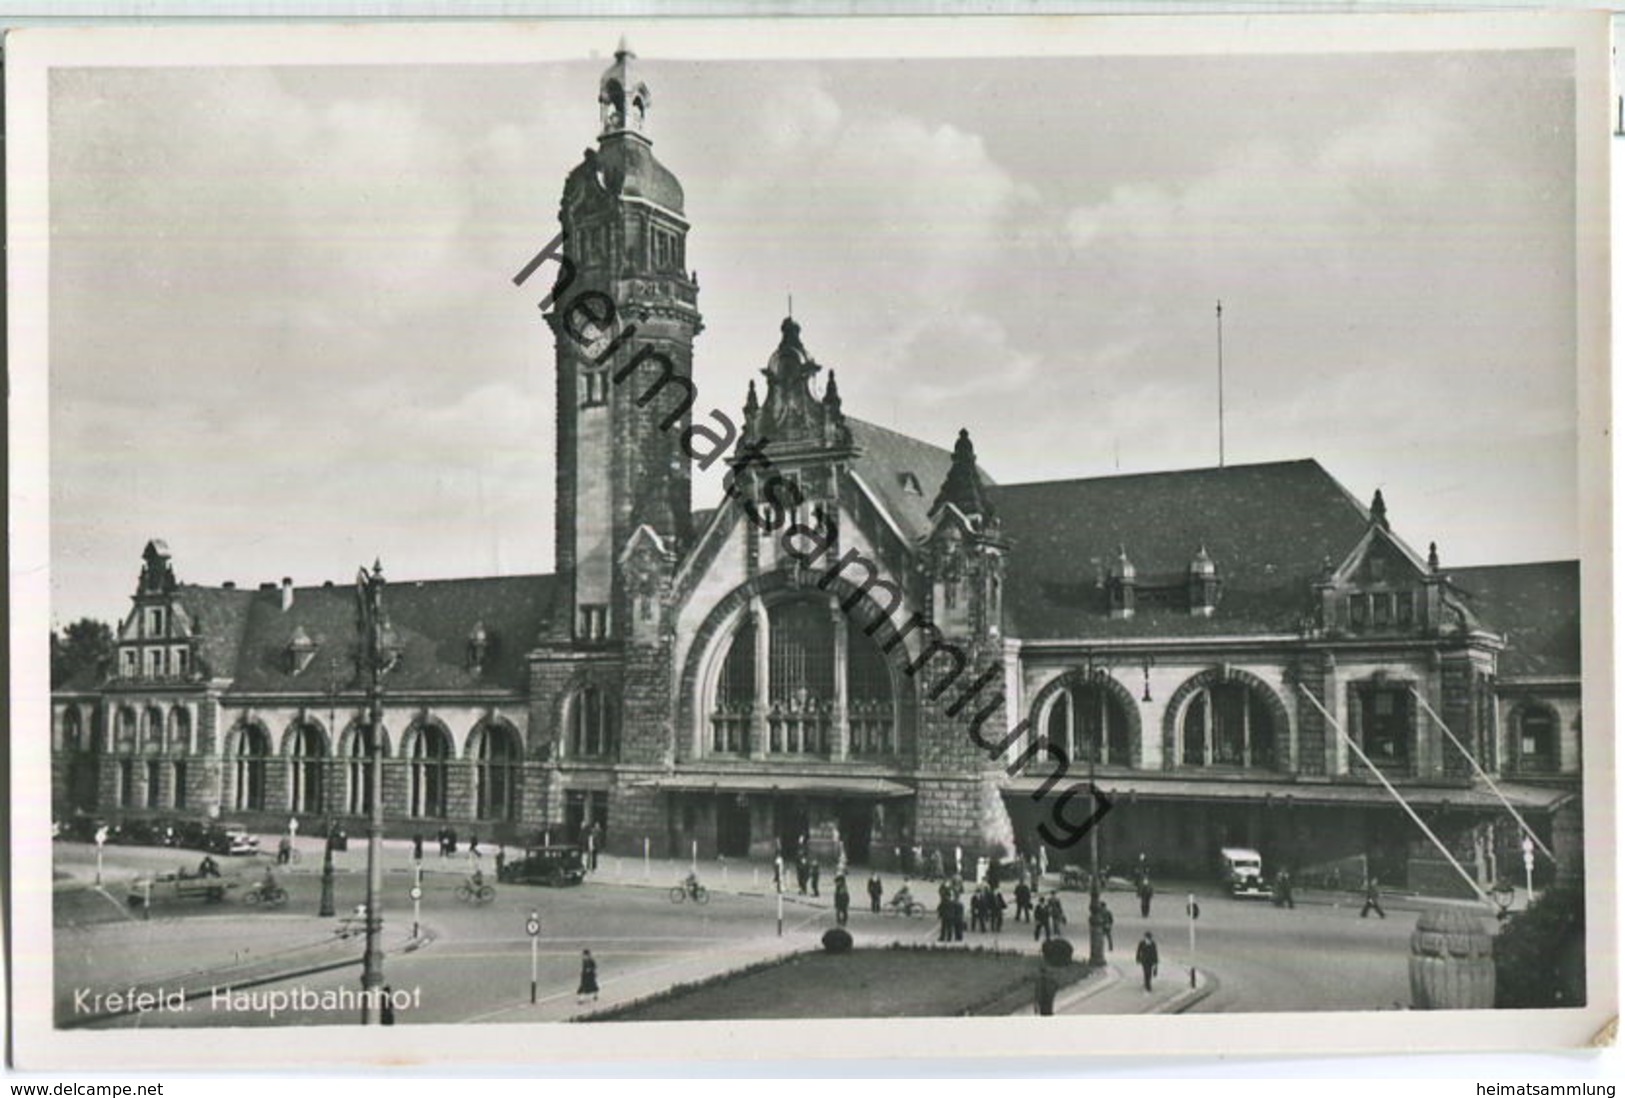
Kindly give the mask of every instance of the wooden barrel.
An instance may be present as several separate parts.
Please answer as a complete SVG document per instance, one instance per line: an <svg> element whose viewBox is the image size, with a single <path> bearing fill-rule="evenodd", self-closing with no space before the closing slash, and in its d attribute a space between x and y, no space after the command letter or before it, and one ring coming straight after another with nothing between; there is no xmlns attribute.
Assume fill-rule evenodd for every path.
<svg viewBox="0 0 1625 1098"><path fill-rule="evenodd" d="M1493 956L1493 939L1476 916L1459 909L1427 910L1420 917L1411 937L1409 973L1413 1010L1490 1009L1495 1005L1495 970Z"/></svg>

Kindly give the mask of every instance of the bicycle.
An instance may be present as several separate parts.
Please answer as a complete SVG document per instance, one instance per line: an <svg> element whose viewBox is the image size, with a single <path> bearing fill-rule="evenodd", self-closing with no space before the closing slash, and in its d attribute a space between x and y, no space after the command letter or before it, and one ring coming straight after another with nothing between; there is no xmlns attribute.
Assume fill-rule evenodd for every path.
<svg viewBox="0 0 1625 1098"><path fill-rule="evenodd" d="M278 885L267 885L263 882L257 882L244 892L243 899L244 903L253 906L263 903L267 906L280 906L288 901L288 894L286 889Z"/></svg>
<svg viewBox="0 0 1625 1098"><path fill-rule="evenodd" d="M702 905L709 904L709 891L701 884L695 883L691 885L678 884L669 891L669 896L672 903L680 904L690 899L697 904Z"/></svg>
<svg viewBox="0 0 1625 1098"><path fill-rule="evenodd" d="M917 918L923 917L925 913L925 904L911 898L905 899L899 896L894 896L886 906L885 910L888 915L893 916Z"/></svg>
<svg viewBox="0 0 1625 1098"><path fill-rule="evenodd" d="M495 895L495 888L488 884L483 884L476 885L471 882L463 882L456 890L456 896L461 902L482 904L491 902Z"/></svg>

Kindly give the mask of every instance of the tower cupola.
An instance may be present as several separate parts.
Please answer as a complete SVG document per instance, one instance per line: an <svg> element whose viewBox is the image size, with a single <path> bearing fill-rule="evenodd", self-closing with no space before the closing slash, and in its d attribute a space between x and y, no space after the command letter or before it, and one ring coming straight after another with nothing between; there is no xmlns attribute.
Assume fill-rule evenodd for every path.
<svg viewBox="0 0 1625 1098"><path fill-rule="evenodd" d="M599 98L602 136L624 133L643 134L652 100L648 84L642 79L636 55L631 49L623 35L616 52L614 62L603 74L600 81Z"/></svg>

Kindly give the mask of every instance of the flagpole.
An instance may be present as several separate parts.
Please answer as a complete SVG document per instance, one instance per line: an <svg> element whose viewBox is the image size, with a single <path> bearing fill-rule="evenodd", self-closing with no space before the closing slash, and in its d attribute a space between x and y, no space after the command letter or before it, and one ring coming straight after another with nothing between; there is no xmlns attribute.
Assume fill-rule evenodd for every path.
<svg viewBox="0 0 1625 1098"><path fill-rule="evenodd" d="M1216 303L1217 356L1218 374L1218 417L1219 439L1219 467L1223 467L1225 463L1224 428L1224 387L1222 325L1222 299Z"/></svg>

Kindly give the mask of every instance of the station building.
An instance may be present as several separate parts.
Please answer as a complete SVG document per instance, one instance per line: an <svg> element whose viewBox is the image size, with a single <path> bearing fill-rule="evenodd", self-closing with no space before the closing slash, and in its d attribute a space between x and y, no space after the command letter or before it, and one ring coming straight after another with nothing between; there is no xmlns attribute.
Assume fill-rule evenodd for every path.
<svg viewBox="0 0 1625 1098"><path fill-rule="evenodd" d="M884 866L928 849L977 855L1048 849L1051 863L1083 860L1082 825L1106 798L1097 838L1108 865L1146 856L1162 872L1207 873L1219 845L1254 845L1273 866L1445 892L1462 884L1395 798L1402 797L1483 884L1521 874L1517 826L1474 762L1555 850L1561 871L1580 870L1579 563L1570 561L1452 569L1397 534L1380 491L1364 504L1313 459L1027 484L997 483L958 424L923 442L847 414L835 380L785 318L738 415L708 408L692 345L702 326L680 183L652 153L649 86L624 48L599 83L602 132L563 186L560 244L537 281L553 280L557 394L555 573L387 584L381 662L384 813L392 835L454 826L493 839L574 838L597 822L611 851L758 858L800 846ZM372 797L357 595L351 583L205 587L181 582L167 545L148 543L113 665L54 691L52 796L57 814L220 816L280 831L293 814L312 832L332 818L359 832ZM729 494L694 510L689 479L695 462L730 461Z"/></svg>

